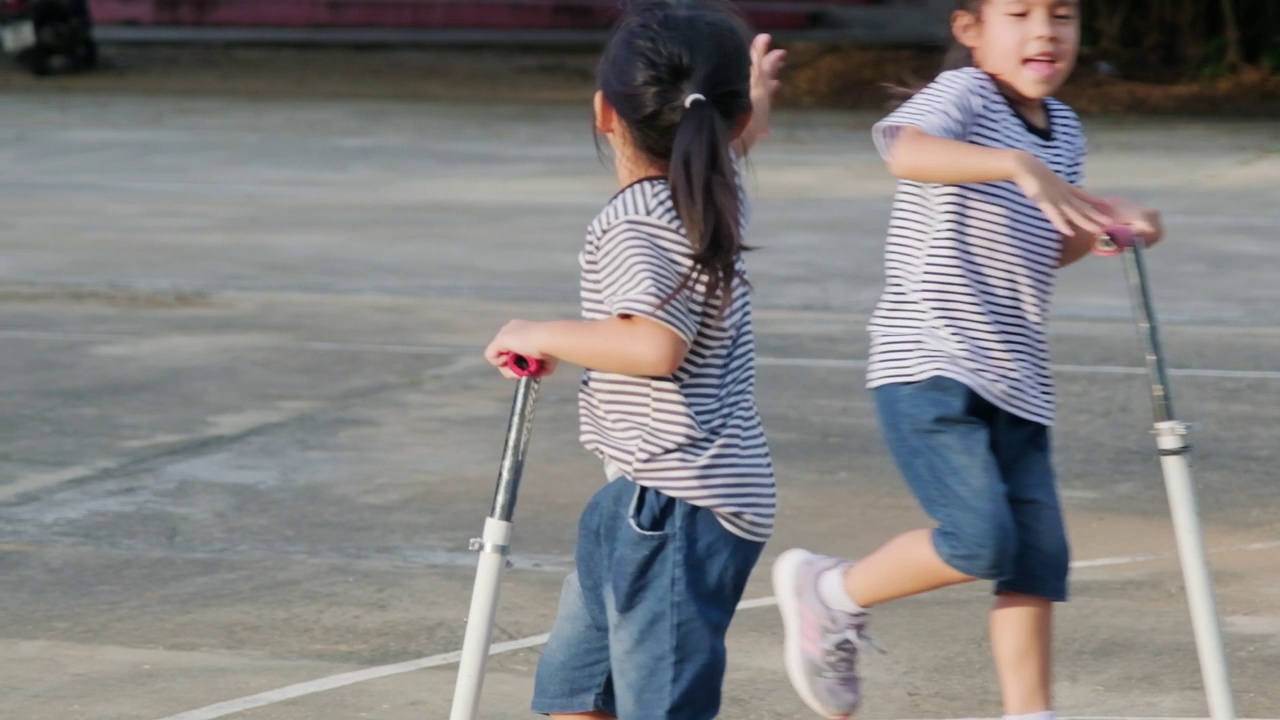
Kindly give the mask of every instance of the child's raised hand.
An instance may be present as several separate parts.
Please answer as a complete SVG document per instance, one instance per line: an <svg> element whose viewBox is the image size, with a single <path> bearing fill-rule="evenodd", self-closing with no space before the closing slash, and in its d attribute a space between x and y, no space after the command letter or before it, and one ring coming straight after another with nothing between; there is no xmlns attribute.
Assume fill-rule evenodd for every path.
<svg viewBox="0 0 1280 720"><path fill-rule="evenodd" d="M750 48L751 61L750 94L752 105L752 116L748 126L734 143L734 152L740 156L745 155L754 145L758 139L768 137L773 95L780 85L779 76L785 64L786 50L769 49L772 39L769 34L760 34L755 36Z"/></svg>
<svg viewBox="0 0 1280 720"><path fill-rule="evenodd" d="M1072 236L1082 230L1097 235L1116 222L1106 202L1069 183L1041 161L1028 153L1021 153L1018 159L1013 179L1028 198L1038 205L1057 229L1065 236Z"/></svg>
<svg viewBox="0 0 1280 720"><path fill-rule="evenodd" d="M751 78L751 93L753 100L759 97L770 100L780 85L779 77L785 65L787 51L778 49L769 49L773 38L768 34L759 34L754 37L750 50L752 63Z"/></svg>
<svg viewBox="0 0 1280 720"><path fill-rule="evenodd" d="M540 376L544 377L552 374L556 367L556 359L549 357L542 353L539 347L538 331L540 323L513 319L501 328L484 351L485 359L492 365L497 368L504 377L510 379L517 379L517 375L508 368L507 364L512 354L520 355L528 358L542 360L544 366Z"/></svg>

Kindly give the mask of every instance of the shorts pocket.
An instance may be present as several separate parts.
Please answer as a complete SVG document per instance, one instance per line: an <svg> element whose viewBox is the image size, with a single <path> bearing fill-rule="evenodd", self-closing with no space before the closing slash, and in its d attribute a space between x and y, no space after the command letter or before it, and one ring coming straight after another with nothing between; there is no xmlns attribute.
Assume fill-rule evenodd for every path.
<svg viewBox="0 0 1280 720"><path fill-rule="evenodd" d="M654 489L635 483L635 491L628 512L628 522L632 530L641 537L658 539L670 536L673 530L678 501Z"/></svg>

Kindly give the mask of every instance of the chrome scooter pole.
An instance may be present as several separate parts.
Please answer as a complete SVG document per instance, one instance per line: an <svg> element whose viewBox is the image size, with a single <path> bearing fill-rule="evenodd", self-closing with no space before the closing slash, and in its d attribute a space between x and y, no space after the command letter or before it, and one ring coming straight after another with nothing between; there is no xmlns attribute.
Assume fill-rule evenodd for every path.
<svg viewBox="0 0 1280 720"><path fill-rule="evenodd" d="M1212 588L1212 581L1197 506L1196 489L1189 462L1188 426L1175 418L1170 387L1149 287L1143 240L1127 227L1114 227L1098 238L1094 251L1101 255L1124 254L1131 299L1144 348L1151 390L1155 436L1167 492L1209 713L1212 720L1237 720L1223 643Z"/></svg>
<svg viewBox="0 0 1280 720"><path fill-rule="evenodd" d="M509 547L513 527L512 520L531 430L534 406L543 368L540 361L513 356L508 366L520 376L515 393L492 508L485 521L482 537L471 539L470 548L480 554L460 660L450 720L476 720L499 598L502 578L508 564Z"/></svg>

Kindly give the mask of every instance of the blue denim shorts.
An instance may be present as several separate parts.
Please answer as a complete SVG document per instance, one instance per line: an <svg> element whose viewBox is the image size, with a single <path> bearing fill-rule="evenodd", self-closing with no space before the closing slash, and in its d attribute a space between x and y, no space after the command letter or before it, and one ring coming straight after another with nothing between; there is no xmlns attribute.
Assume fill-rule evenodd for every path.
<svg viewBox="0 0 1280 720"><path fill-rule="evenodd" d="M543 714L603 711L628 720L710 720L719 714L726 661L725 635L764 544L741 539L724 528L712 512L620 478L607 483L589 502L580 519L577 552L577 569L564 583L557 618L537 668L532 711Z"/></svg>
<svg viewBox="0 0 1280 720"><path fill-rule="evenodd" d="M1070 553L1051 460L1049 428L1000 409L961 382L945 377L934 377L923 381L882 386L874 391L885 439L906 481L926 513L937 523L933 536L936 549L946 564L971 577L994 581L996 592L1013 592L1062 602L1067 599Z"/></svg>

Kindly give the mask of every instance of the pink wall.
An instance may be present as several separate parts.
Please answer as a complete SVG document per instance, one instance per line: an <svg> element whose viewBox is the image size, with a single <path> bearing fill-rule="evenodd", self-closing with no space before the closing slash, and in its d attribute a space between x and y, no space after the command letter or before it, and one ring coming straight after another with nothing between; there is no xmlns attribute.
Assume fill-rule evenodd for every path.
<svg viewBox="0 0 1280 720"><path fill-rule="evenodd" d="M608 27L617 14L618 0L179 0L89 0L96 22L104 24L312 27L483 28L530 28L553 29ZM765 9L752 9L749 2L743 5L754 24L763 28L778 29L804 28L810 23L806 11L814 6L814 0L769 0ZM842 4L862 4L867 0L843 0ZM807 8L787 9L788 4L804 4Z"/></svg>

